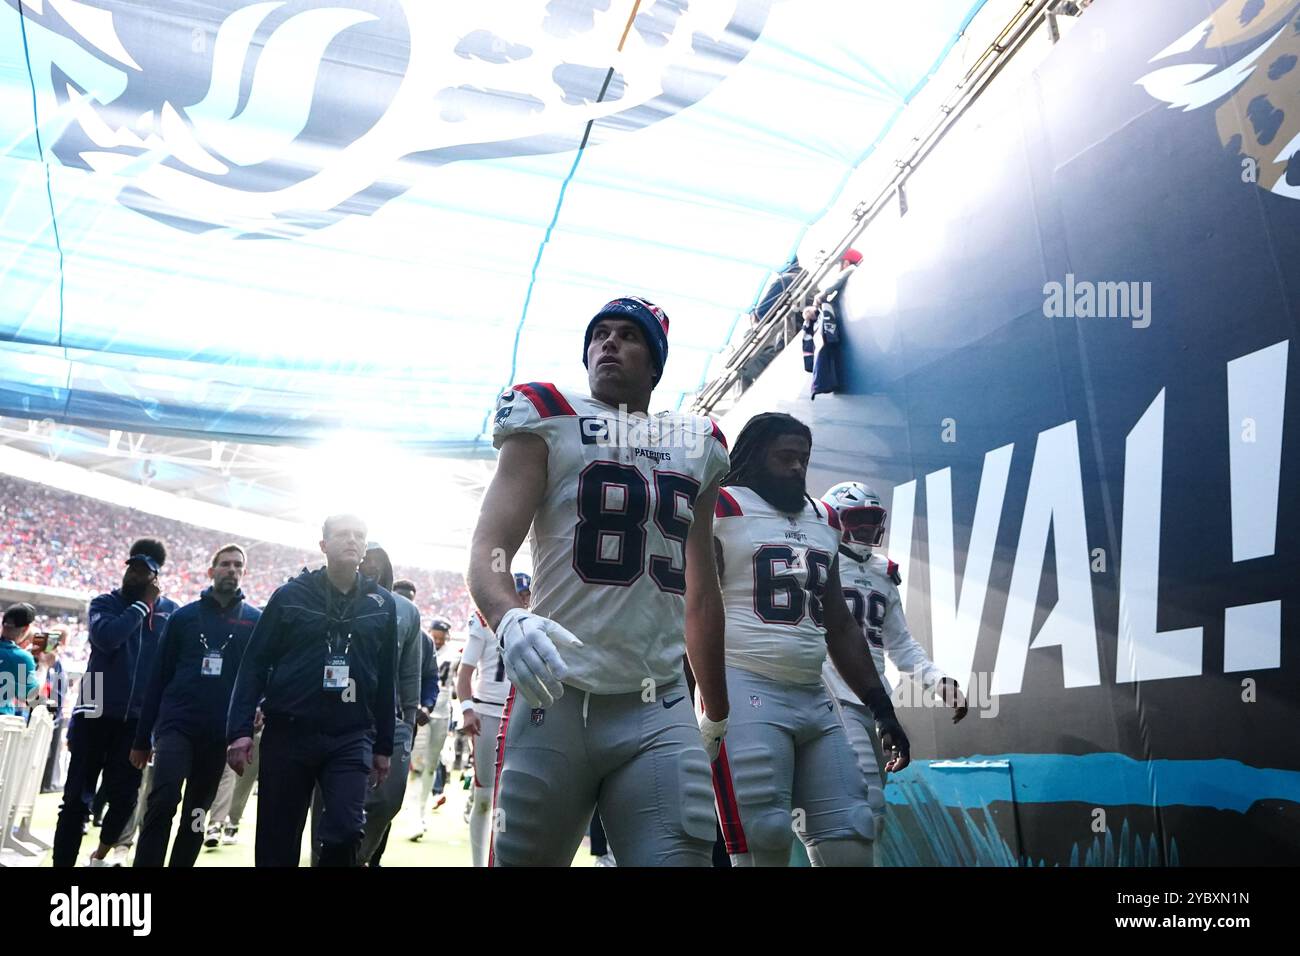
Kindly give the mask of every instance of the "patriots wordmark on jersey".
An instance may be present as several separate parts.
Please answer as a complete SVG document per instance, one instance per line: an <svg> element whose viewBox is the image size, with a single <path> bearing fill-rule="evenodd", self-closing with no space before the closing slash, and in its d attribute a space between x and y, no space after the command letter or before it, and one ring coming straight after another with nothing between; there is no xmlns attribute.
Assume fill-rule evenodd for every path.
<svg viewBox="0 0 1300 956"><path fill-rule="evenodd" d="M714 532L723 554L722 590L726 616L726 663L774 680L809 685L820 681L826 649L822 602L842 532L835 513L821 504L807 503L797 517L780 512L755 492L745 487L726 487L719 492Z"/></svg>
<svg viewBox="0 0 1300 956"><path fill-rule="evenodd" d="M581 640L584 646L562 650L569 673L566 683L591 693L614 694L641 691L647 678L660 685L679 675L684 651L685 547L699 493L717 483L730 467L725 441L715 423L704 417L667 412L649 416L629 413L586 396L564 393L550 383L515 384L499 397L492 436L497 449L513 435L532 434L547 445L547 487L530 529L530 547L534 565L531 610L564 626Z"/></svg>

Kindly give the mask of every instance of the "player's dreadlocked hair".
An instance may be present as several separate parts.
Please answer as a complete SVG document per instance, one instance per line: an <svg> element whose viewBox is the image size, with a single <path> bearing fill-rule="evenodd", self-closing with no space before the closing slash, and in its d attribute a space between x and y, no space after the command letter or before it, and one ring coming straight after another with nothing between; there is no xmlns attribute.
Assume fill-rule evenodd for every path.
<svg viewBox="0 0 1300 956"><path fill-rule="evenodd" d="M750 487L754 478L758 477L764 468L763 460L769 444L781 435L792 434L805 438L812 446L812 434L807 425L790 415L777 412L770 412L756 415L745 425L736 441L730 457L731 468L720 484ZM821 514L816 502L805 491L805 497L813 506L816 513Z"/></svg>

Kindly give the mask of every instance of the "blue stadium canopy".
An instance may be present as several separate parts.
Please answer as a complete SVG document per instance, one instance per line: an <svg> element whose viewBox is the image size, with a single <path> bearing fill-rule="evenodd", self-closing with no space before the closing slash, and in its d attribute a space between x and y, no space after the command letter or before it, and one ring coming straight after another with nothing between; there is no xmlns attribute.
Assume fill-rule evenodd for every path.
<svg viewBox="0 0 1300 956"><path fill-rule="evenodd" d="M138 0L0 0L0 414L215 439L296 443L356 429L445 453L484 453L494 397L513 381L545 380L582 387L581 329L600 304L620 293L642 294L663 306L672 320L670 361L655 403L674 408L696 391L738 320L946 53L983 0L864 0L495 0L491 3Z"/></svg>

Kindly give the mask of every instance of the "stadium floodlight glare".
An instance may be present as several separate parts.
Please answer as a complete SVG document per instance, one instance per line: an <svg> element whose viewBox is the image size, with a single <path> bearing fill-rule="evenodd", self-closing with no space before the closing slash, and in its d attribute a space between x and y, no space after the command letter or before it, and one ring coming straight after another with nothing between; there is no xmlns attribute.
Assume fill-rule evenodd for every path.
<svg viewBox="0 0 1300 956"><path fill-rule="evenodd" d="M417 562L432 549L465 549L478 504L475 489L458 481L450 463L440 459L418 455L378 436L345 430L300 453L292 471L300 505L298 520L316 525L327 515L346 512L355 513L367 522L370 539L382 541L397 563Z"/></svg>

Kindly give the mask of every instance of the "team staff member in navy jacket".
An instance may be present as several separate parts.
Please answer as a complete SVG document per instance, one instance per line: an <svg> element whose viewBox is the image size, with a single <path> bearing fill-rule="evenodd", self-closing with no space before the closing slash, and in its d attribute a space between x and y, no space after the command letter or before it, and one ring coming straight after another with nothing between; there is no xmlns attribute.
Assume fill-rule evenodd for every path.
<svg viewBox="0 0 1300 956"><path fill-rule="evenodd" d="M319 832L321 866L354 866L364 823L364 805L372 769L378 785L387 776L393 746L397 707L395 677L398 650L396 604L392 594L357 571L366 549L367 529L360 517L338 515L325 519L320 546L327 559L326 568L303 572L275 591L253 633L237 677L227 722L228 764L242 777L252 750L254 712L260 700L266 723L261 743L255 861L257 866L296 866L314 786L320 785L325 806Z"/></svg>
<svg viewBox="0 0 1300 956"><path fill-rule="evenodd" d="M161 639L130 756L132 764L142 771L154 753L153 778L135 854L134 867L162 866L176 808L185 789L182 819L172 846L171 867L192 867L202 847L204 819L216 793L226 762L225 724L234 683L248 640L262 612L244 601L239 585L246 568L246 552L237 544L227 545L215 553L207 573L212 583L197 600L176 611Z"/></svg>
<svg viewBox="0 0 1300 956"><path fill-rule="evenodd" d="M159 540L146 538L132 544L121 588L93 598L89 611L89 638L91 650L69 732L70 760L53 844L52 863L55 867L73 867L101 774L109 808L99 832L99 846L90 858L90 865L105 865L103 861L134 814L142 773L128 759L159 636L178 604L162 595L157 577L166 559L166 548Z"/></svg>

